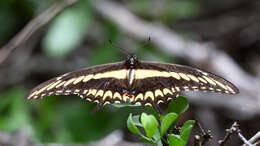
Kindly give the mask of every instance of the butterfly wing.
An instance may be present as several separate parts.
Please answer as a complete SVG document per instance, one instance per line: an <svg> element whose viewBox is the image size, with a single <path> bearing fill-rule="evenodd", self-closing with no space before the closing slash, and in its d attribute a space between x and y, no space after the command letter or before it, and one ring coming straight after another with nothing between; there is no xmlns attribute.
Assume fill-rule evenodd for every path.
<svg viewBox="0 0 260 146"><path fill-rule="evenodd" d="M125 88L126 68L123 61L118 63L106 64L88 68L73 72L68 73L49 80L41 84L35 88L26 95L26 98L31 99L44 98L42 97L53 95L77 95L88 100L93 101L105 103L106 102L113 103L113 102L121 99L121 91ZM114 96L114 101L113 99Z"/></svg>
<svg viewBox="0 0 260 146"><path fill-rule="evenodd" d="M136 80L133 89L136 93L135 98L135 103L139 102L143 104L151 104L163 102L167 102L172 99L179 95L181 91L199 90L204 91L209 91L213 92L222 93L234 94L239 93L239 90L231 83L223 78L208 72L203 71L199 69L186 66L178 65L174 64L160 63L147 62L141 61L136 69L135 76Z"/></svg>
<svg viewBox="0 0 260 146"><path fill-rule="evenodd" d="M120 62L111 64L107 64L88 68L73 72L68 73L50 80L34 88L25 98L32 99L41 98L52 95L77 95L88 100L100 103L100 105L107 103L119 103L126 102L128 98L132 104L149 104L155 107L155 104L162 102L167 102L172 99L177 97L181 91L197 90L217 92L220 93L229 93L234 94L239 92L237 88L233 84L218 76L198 69L185 66L173 64L146 62L140 61L134 69L128 69L124 62ZM129 92L129 95L125 94Z"/></svg>

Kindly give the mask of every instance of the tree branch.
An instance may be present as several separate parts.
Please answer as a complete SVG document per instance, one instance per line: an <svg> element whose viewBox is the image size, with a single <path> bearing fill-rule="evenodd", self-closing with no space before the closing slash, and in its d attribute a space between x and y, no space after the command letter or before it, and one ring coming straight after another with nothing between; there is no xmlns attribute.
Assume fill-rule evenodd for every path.
<svg viewBox="0 0 260 146"><path fill-rule="evenodd" d="M151 36L152 42L160 49L170 55L180 57L187 59L190 63L194 65L201 64L206 64L211 68L211 70L220 75L221 75L234 83L240 88L241 94L234 96L226 98L217 96L213 98L205 98L205 95L203 96L190 97L190 101L198 105L205 104L212 106L224 107L230 111L240 112L240 118L250 118L255 115L260 113L260 81L258 77L251 76L247 73L228 55L224 52L217 49L215 45L211 42L205 43L197 42L190 40L185 40L177 34L172 30L168 28L161 24L158 24L146 22L140 19L120 4L107 0L97 0L95 6L97 11L103 16L109 19L118 24L124 32L138 39L143 40L147 39L148 36Z"/></svg>
<svg viewBox="0 0 260 146"><path fill-rule="evenodd" d="M94 142L78 144L69 144L49 143L44 143L44 144L36 142L32 137L28 130L23 129L23 130L18 131L15 133L0 132L0 145L17 146L17 145L22 146L65 146L105 146L103 145L112 146L119 146L117 145L124 146L143 146L143 144L141 143L135 143L127 142L123 140L123 136L121 131L116 131L112 132L108 135L102 139Z"/></svg>
<svg viewBox="0 0 260 146"><path fill-rule="evenodd" d="M43 12L38 16L32 20L17 34L5 45L0 49L0 65L3 63L14 50L28 40L32 34L34 34L37 30L45 25L51 20L60 12L65 8L72 5L78 1L79 0L64 0L54 3L53 5Z"/></svg>

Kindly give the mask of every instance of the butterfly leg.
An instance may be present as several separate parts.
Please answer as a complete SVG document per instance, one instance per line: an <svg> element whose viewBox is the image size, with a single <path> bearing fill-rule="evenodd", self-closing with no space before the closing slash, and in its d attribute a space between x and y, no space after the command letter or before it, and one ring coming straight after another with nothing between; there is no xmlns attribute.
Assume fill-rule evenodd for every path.
<svg viewBox="0 0 260 146"><path fill-rule="evenodd" d="M104 101L103 102L102 98L101 96L99 101L100 102L98 102L96 107L91 111L91 114L94 114L95 113L103 107ZM106 85L104 81L100 83L96 86L97 91L98 89L99 89L103 86L104 86L106 90ZM97 93L98 92L96 92L94 96L94 99L96 97Z"/></svg>
<svg viewBox="0 0 260 146"><path fill-rule="evenodd" d="M162 110L160 109L159 105L155 104L157 103L152 102L152 106L157 113L161 115L163 114Z"/></svg>
<svg viewBox="0 0 260 146"><path fill-rule="evenodd" d="M104 104L98 103L96 107L91 111L91 114L93 114L100 110L103 105Z"/></svg>

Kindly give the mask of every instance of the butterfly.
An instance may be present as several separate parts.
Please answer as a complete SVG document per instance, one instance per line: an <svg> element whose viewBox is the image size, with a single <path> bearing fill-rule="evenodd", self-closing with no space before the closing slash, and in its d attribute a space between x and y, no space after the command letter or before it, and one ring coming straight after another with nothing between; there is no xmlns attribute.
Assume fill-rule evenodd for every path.
<svg viewBox="0 0 260 146"><path fill-rule="evenodd" d="M238 88L230 82L219 76L199 69L181 65L166 63L139 61L135 55L130 55L125 61L95 66L68 73L51 79L39 85L30 91L26 96L27 99L35 99L53 95L75 95L79 96L83 99L98 103L98 107L101 107L106 104L120 103L124 103L128 102L132 104L141 105L148 105L152 106L156 109L158 109L158 104L163 103L168 103L173 99L177 98L182 91L194 91L198 90L203 91L210 91L220 93L235 94L239 93Z"/></svg>

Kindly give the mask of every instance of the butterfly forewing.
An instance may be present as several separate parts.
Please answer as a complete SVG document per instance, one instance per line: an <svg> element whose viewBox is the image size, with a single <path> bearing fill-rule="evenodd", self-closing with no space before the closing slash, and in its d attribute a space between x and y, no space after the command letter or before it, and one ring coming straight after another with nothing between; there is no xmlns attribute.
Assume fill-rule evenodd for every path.
<svg viewBox="0 0 260 146"><path fill-rule="evenodd" d="M70 95L74 94L86 99L99 102L103 100L103 96L105 95L107 96L105 101L113 101L110 92L112 93L116 92L120 90L124 87L123 82L125 78L126 70L122 62L118 62L120 63L107 64L89 68L73 72L67 73L58 77L52 79L48 81L41 84L32 90L26 97L29 99L34 98L34 99L52 95ZM116 74L112 71L118 71L122 71Z"/></svg>
<svg viewBox="0 0 260 146"><path fill-rule="evenodd" d="M169 89L169 87L173 87L177 90L186 91L191 90L195 90L212 91L222 93L230 93L234 94L239 92L237 88L231 83L224 79L218 76L208 72L203 71L199 69L193 68L186 66L179 65L173 64L162 63L142 62L143 67L144 66L151 66L148 68L157 68L158 72L158 74L162 74L157 77L157 78L161 83L161 85L167 86Z"/></svg>

